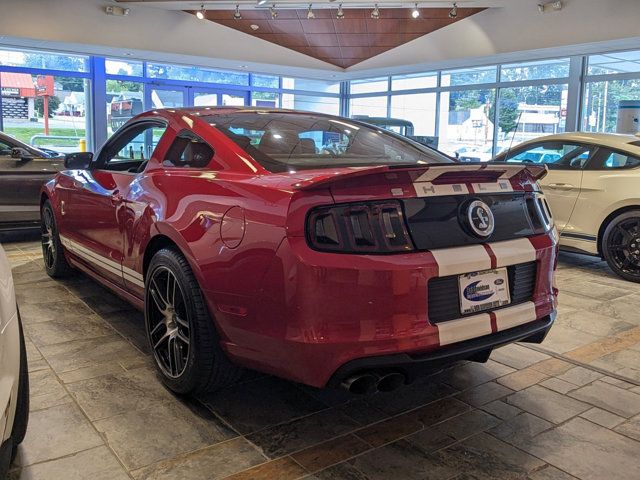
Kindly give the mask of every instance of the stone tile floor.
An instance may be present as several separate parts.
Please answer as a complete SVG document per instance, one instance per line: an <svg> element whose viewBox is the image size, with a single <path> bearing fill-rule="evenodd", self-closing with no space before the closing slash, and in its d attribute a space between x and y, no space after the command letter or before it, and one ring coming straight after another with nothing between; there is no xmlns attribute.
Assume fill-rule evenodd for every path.
<svg viewBox="0 0 640 480"><path fill-rule="evenodd" d="M561 293L558 320L542 346L519 344L498 349L486 364L462 363L389 394L353 397L343 392L313 389L251 371L235 386L199 399L177 398L162 387L154 371L145 341L142 315L83 275L62 282L49 279L43 271L39 245L35 241L4 244L11 262L27 339L31 386L31 417L28 433L9 478L13 479L79 480L162 479L271 479L366 480L389 479L640 479L640 286L616 278L599 259L562 253L557 278Z"/></svg>

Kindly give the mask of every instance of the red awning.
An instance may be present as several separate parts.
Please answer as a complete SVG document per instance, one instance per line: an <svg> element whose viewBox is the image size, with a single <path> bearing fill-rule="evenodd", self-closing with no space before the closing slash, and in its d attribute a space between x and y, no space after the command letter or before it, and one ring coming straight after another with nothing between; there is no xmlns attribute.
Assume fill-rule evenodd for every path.
<svg viewBox="0 0 640 480"><path fill-rule="evenodd" d="M9 89L19 89L19 95L25 97L35 97L35 89L32 75L24 73L0 72L0 86L2 90Z"/></svg>

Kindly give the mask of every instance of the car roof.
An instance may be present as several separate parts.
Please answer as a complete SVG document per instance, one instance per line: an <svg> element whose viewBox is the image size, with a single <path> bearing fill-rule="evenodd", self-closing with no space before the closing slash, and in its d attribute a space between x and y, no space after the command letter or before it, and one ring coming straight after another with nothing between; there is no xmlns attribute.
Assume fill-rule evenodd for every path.
<svg viewBox="0 0 640 480"><path fill-rule="evenodd" d="M539 143L545 141L566 141L582 143L595 144L616 149L630 150L635 152L640 151L640 136L627 134L607 133L573 132L543 136L514 145L513 149L532 144Z"/></svg>

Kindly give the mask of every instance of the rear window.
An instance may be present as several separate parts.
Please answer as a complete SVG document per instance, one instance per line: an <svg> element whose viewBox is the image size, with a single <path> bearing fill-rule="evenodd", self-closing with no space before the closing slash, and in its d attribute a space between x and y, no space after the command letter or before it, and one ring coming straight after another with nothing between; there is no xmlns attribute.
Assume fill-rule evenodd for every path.
<svg viewBox="0 0 640 480"><path fill-rule="evenodd" d="M278 112L238 112L230 114L200 117L223 133L242 148L267 170L274 172L278 172L339 167L387 165L417 165L437 163L454 163L454 160L437 151L413 142L391 133L344 118L304 113Z"/></svg>

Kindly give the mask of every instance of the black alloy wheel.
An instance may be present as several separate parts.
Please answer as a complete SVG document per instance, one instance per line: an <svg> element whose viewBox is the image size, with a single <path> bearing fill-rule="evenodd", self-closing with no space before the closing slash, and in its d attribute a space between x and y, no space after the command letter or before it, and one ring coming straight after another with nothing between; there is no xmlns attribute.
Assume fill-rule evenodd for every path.
<svg viewBox="0 0 640 480"><path fill-rule="evenodd" d="M602 248L604 257L611 269L618 275L627 280L635 282L640 282L640 211L632 211L620 215L610 222L605 231L604 235Z"/></svg>
<svg viewBox="0 0 640 480"><path fill-rule="evenodd" d="M215 323L208 310L205 299L188 261L177 248L163 248L154 254L149 264L145 278L145 323L150 346L159 372L163 381L168 388L178 394L196 394L215 390L234 382L241 376L243 369L229 361L221 346Z"/></svg>
<svg viewBox="0 0 640 480"><path fill-rule="evenodd" d="M174 379L179 377L184 373L189 358L191 329L184 295L176 277L170 269L164 266L159 266L151 274L149 280L148 297L151 301L148 307L148 324L150 343L158 366L166 376Z"/></svg>
<svg viewBox="0 0 640 480"><path fill-rule="evenodd" d="M66 260L60 240L52 206L49 200L45 200L41 210L41 240L44 264L47 274L54 278L58 278L68 276L73 270Z"/></svg>

